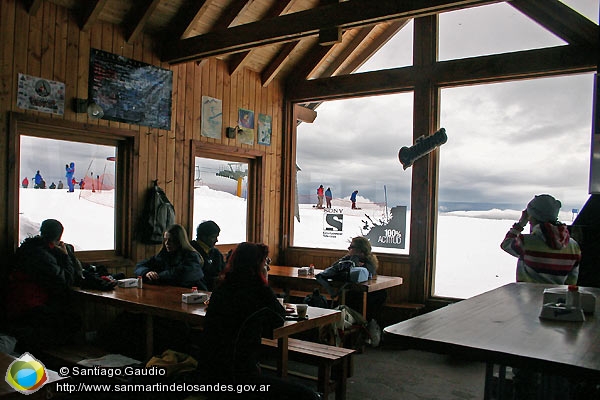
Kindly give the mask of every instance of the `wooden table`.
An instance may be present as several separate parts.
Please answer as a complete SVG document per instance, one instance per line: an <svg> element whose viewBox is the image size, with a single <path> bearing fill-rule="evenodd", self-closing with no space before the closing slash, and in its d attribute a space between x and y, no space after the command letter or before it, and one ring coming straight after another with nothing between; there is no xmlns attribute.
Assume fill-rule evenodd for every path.
<svg viewBox="0 0 600 400"><path fill-rule="evenodd" d="M56 382L67 380L69 377L63 377L53 370L46 369L48 380L39 390L34 393L29 395L25 395L17 391L8 384L5 379L0 379L0 399L4 400L13 399L45 399L62 396L62 393L56 393L53 389ZM11 355L1 352L0 353L0 370L5 376L9 366L16 358Z"/></svg>
<svg viewBox="0 0 600 400"><path fill-rule="evenodd" d="M596 308L594 315L586 315L586 322L570 322L539 319L543 298L543 289L561 286L526 283L511 283L501 287L417 317L383 328L388 339L394 339L405 345L427 351L457 354L490 363L537 370L548 375L574 376L600 380L600 288L580 288L597 295Z"/></svg>
<svg viewBox="0 0 600 400"><path fill-rule="evenodd" d="M146 315L146 354L148 358L153 355L153 317L156 316L170 319L186 321L197 326L203 326L207 306L203 304L186 304L181 301L181 293L188 293L189 289L179 287L152 285L146 284L142 289L136 288L122 288L118 287L111 291L104 291L76 288L75 291L83 300L95 302L114 306L127 311L142 313ZM273 331L273 337L279 341L279 350L278 371L281 376L287 376L288 348L288 337L293 334L308 330L313 328L327 325L340 320L341 312L334 310L323 309L314 307L309 307L307 314L310 318L300 321L285 321L283 326Z"/></svg>
<svg viewBox="0 0 600 400"><path fill-rule="evenodd" d="M285 321L283 326L273 330L273 338L278 340L278 353L279 353L277 369L278 374L282 377L287 377L288 355L288 339L291 335L337 322L340 322L342 316L340 311L309 306L307 310L307 319L299 321Z"/></svg>
<svg viewBox="0 0 600 400"><path fill-rule="evenodd" d="M195 325L202 326L207 306L203 304L189 304L181 302L181 294L190 292L190 289L179 287L154 285L146 284L142 289L136 288L122 288L118 287L110 291L74 288L76 294L84 300L113 306L126 311L144 314L146 319L146 357L153 356L154 338L153 333L154 327L153 318L157 317L185 321Z"/></svg>
<svg viewBox="0 0 600 400"><path fill-rule="evenodd" d="M269 283L275 287L283 289L296 289L302 291L311 292L315 288L323 289L323 286L316 280L315 276L324 271L316 268L314 275L298 275L298 268L289 266L283 266L271 265L269 273ZM382 290L401 285L404 281L401 277L379 275L365 282L352 284L345 287L340 296L340 304L345 304L345 296L347 291L357 291L362 293L362 310L361 310L363 317L366 317L367 305L367 293Z"/></svg>

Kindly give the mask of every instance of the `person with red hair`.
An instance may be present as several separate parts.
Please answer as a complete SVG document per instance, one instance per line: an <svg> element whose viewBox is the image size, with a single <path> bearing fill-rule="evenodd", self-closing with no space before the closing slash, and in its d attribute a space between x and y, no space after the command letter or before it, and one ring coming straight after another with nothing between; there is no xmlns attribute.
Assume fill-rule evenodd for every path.
<svg viewBox="0 0 600 400"><path fill-rule="evenodd" d="M270 261L268 248L265 244L243 242L233 251L211 297L206 313L202 358L207 368L198 372L209 382L228 385L234 389L243 384L268 385L269 391L249 393L223 392L208 394L220 399L236 398L269 399L298 399L315 400L320 398L318 394L303 386L274 377L262 375L259 365L262 335L271 336L273 329L283 325L285 312L272 289L268 285L268 274Z"/></svg>

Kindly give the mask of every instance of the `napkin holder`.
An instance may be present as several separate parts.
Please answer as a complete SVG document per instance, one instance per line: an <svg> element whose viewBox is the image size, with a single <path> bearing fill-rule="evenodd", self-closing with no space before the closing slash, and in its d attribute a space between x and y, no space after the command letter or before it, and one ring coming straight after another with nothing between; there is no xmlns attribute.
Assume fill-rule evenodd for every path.
<svg viewBox="0 0 600 400"><path fill-rule="evenodd" d="M138 279L136 278L128 278L124 279L121 279L117 281L117 283L118 287L125 288L134 288L138 287Z"/></svg>
<svg viewBox="0 0 600 400"><path fill-rule="evenodd" d="M543 304L545 305L550 303L553 304L567 304L567 288L546 288L543 293ZM589 314L593 314L595 310L596 299L595 295L584 290L580 288L579 290L580 304L582 309L584 313Z"/></svg>
<svg viewBox="0 0 600 400"><path fill-rule="evenodd" d="M298 276L308 276L310 273L310 268L308 267L301 267L299 268L298 269Z"/></svg>
<svg viewBox="0 0 600 400"><path fill-rule="evenodd" d="M563 303L548 303L543 305L539 318L563 321L569 321L578 322L585 321L584 313L582 308L568 307Z"/></svg>
<svg viewBox="0 0 600 400"><path fill-rule="evenodd" d="M182 296L182 302L188 304L194 304L203 303L207 301L209 297L207 293L203 293L199 292L197 293L183 293Z"/></svg>

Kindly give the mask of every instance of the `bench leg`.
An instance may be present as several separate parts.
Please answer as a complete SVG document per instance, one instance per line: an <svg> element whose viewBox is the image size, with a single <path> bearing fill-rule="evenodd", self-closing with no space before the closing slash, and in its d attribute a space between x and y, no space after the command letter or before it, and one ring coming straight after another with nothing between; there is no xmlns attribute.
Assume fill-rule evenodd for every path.
<svg viewBox="0 0 600 400"><path fill-rule="evenodd" d="M338 367L335 375L336 385L335 400L345 400L347 391L347 378L350 374L349 369L350 369L351 357L347 357L342 360Z"/></svg>
<svg viewBox="0 0 600 400"><path fill-rule="evenodd" d="M331 375L332 365L329 363L320 363L318 370L318 391L323 393L323 399L327 400L329 398L330 390Z"/></svg>

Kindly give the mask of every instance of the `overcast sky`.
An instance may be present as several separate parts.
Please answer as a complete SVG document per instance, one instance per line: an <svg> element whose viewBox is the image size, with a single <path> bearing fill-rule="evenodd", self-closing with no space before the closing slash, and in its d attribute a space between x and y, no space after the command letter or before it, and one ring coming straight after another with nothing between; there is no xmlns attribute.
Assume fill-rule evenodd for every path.
<svg viewBox="0 0 600 400"><path fill-rule="evenodd" d="M441 99L442 103L441 126L447 130L448 142L440 148L440 202L510 203L515 207L523 207L534 194L551 193L563 201L563 208L580 208L588 197L593 85L593 73L575 76L514 82L481 86L443 89ZM318 116L313 124L300 124L298 131L298 157L300 202L306 197L314 197L317 185L331 186L335 197L348 197L354 189L374 202L384 202L384 184L389 205L409 205L409 195L411 168L404 170L397 157L399 148L412 145L412 94L399 94L322 103L317 109ZM442 60L560 45L565 43L538 25L509 5L500 3L441 15L439 56ZM412 22L392 39L357 72L412 65ZM598 0L569 0L564 2L594 22L598 22Z"/></svg>

